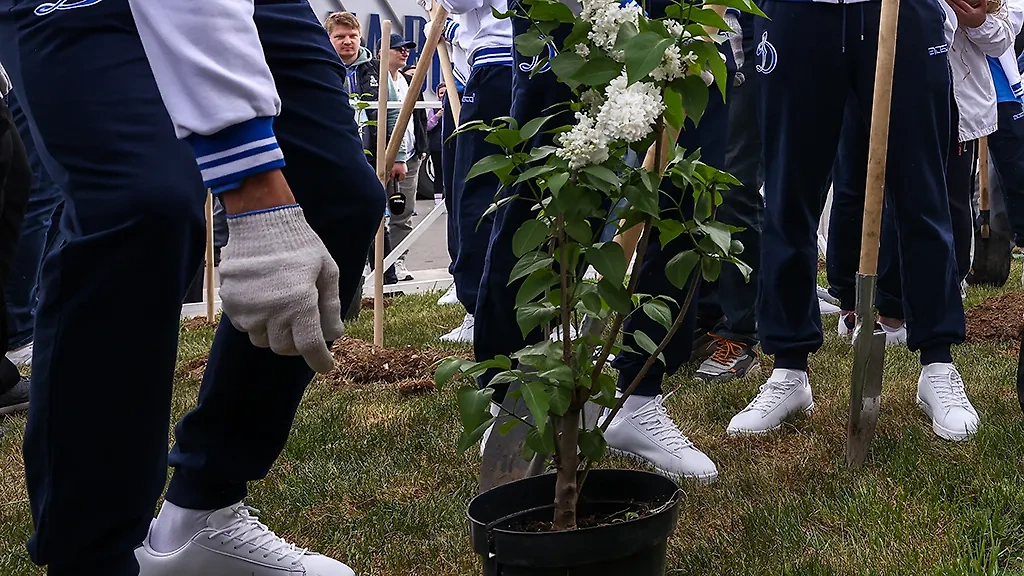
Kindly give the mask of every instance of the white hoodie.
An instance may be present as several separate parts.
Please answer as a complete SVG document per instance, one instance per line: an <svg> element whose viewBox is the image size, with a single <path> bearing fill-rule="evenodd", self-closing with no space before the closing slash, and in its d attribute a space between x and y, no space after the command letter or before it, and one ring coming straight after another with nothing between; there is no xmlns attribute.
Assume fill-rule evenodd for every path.
<svg viewBox="0 0 1024 576"><path fill-rule="evenodd" d="M513 43L513 31L511 19L497 19L492 12L492 8L500 12L509 11L508 0L438 0L447 11L458 16L457 24L468 39L466 49L470 66L475 67L487 65L513 65L512 47Z"/></svg>

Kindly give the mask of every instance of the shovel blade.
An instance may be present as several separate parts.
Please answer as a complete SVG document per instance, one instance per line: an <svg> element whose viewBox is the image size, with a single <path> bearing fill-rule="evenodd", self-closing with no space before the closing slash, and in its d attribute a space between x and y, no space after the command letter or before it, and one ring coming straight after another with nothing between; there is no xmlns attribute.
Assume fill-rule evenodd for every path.
<svg viewBox="0 0 1024 576"><path fill-rule="evenodd" d="M859 468L865 461L875 434L879 417L886 339L883 330L875 330L875 317L873 306L876 277L857 274L857 322L853 335L854 361L851 383L847 445L847 463L852 468Z"/></svg>
<svg viewBox="0 0 1024 576"><path fill-rule="evenodd" d="M968 285L988 285L998 287L1004 286L1009 277L1012 257L1013 241L1012 234L990 228L988 238L984 237L980 230L975 230L974 251L971 268L967 278Z"/></svg>

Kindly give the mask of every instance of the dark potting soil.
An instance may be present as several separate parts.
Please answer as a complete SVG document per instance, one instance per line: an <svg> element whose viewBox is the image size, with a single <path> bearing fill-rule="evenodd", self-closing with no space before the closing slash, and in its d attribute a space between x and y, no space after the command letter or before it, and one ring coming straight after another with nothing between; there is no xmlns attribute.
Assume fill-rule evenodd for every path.
<svg viewBox="0 0 1024 576"><path fill-rule="evenodd" d="M588 503L582 501L578 504L577 519L577 529L593 528L641 519L660 509L660 505L656 505L648 502L639 502L635 501ZM537 510L530 511L509 520L497 528L514 532L537 533L553 531L553 524L554 505Z"/></svg>
<svg viewBox="0 0 1024 576"><path fill-rule="evenodd" d="M1009 342L1015 346L1019 346L1021 331L1024 327L1024 293L1012 292L992 297L966 311L967 340L971 342L988 343L1000 343Z"/></svg>
<svg viewBox="0 0 1024 576"><path fill-rule="evenodd" d="M420 349L409 347L394 348L373 346L371 342L345 337L335 343L332 352L336 360L336 367L323 378L333 385L360 386L372 384L399 384L403 394L412 394L421 393L432 389L433 371L432 365L452 354L428 348ZM432 381L429 385L424 381Z"/></svg>

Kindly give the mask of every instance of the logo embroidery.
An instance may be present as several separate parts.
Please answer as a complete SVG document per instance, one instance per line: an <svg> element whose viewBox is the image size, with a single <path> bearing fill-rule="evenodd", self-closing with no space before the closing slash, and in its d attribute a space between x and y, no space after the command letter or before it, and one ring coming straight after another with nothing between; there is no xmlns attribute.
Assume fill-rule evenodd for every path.
<svg viewBox="0 0 1024 576"><path fill-rule="evenodd" d="M521 72L526 73L532 73L536 68L536 74L545 73L550 71L550 61L556 57L559 53L548 43L548 56L546 61L541 65L540 63L541 59L540 55L533 56L529 62L521 62L518 67Z"/></svg>
<svg viewBox="0 0 1024 576"><path fill-rule="evenodd" d="M1016 114L1011 118L1015 121L1019 120L1024 117L1024 110L1023 110L1019 113Z"/></svg>
<svg viewBox="0 0 1024 576"><path fill-rule="evenodd" d="M461 102L464 103L475 103L475 93L471 94L467 93L463 95Z"/></svg>
<svg viewBox="0 0 1024 576"><path fill-rule="evenodd" d="M55 2L50 2L39 5L34 11L35 15L40 16L45 16L57 11L61 11L87 7L97 4L103 0L58 0Z"/></svg>
<svg viewBox="0 0 1024 576"><path fill-rule="evenodd" d="M756 56L760 59L755 68L757 72L764 74L769 74L777 67L778 55L776 48L768 41L768 31L763 33L761 41L758 44L756 50Z"/></svg>
<svg viewBox="0 0 1024 576"><path fill-rule="evenodd" d="M928 54L931 56L935 56L944 54L948 53L949 49L948 44L944 44L928 48Z"/></svg>

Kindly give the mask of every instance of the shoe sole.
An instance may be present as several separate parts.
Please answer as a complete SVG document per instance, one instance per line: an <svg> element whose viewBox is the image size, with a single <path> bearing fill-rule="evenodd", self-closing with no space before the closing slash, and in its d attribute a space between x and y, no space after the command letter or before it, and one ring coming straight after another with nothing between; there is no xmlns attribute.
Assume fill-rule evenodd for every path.
<svg viewBox="0 0 1024 576"><path fill-rule="evenodd" d="M746 370L741 373L739 372L730 372L717 375L704 375L699 372L695 373L695 379L707 383L726 383L735 380L742 379L752 372L761 370L759 360L755 360ZM722 378L721 376L728 374L728 378Z"/></svg>
<svg viewBox="0 0 1024 576"><path fill-rule="evenodd" d="M977 432L960 432L945 428L938 423L934 416L930 406L918 395L916 399L918 405L927 416L931 419L932 423L933 432L940 438L948 441L957 442L968 439Z"/></svg>
<svg viewBox="0 0 1024 576"><path fill-rule="evenodd" d="M654 468L656 472L664 476L677 481L682 479L693 480L702 484L713 484L718 478L718 472L702 475L683 475L670 472L659 467L647 458L634 453L609 447L606 451L610 454L621 456L628 458L639 463L648 465Z"/></svg>
<svg viewBox="0 0 1024 576"><path fill-rule="evenodd" d="M794 415L790 415L776 426L762 430L746 430L727 427L726 434L734 437L743 436L758 436L767 434L780 429L787 420ZM808 415L812 414L815 408L813 400L808 407L802 410L803 415Z"/></svg>
<svg viewBox="0 0 1024 576"><path fill-rule="evenodd" d="M30 402L26 402L22 403L12 405L0 407L0 416L7 416L16 413L26 411L29 407Z"/></svg>

